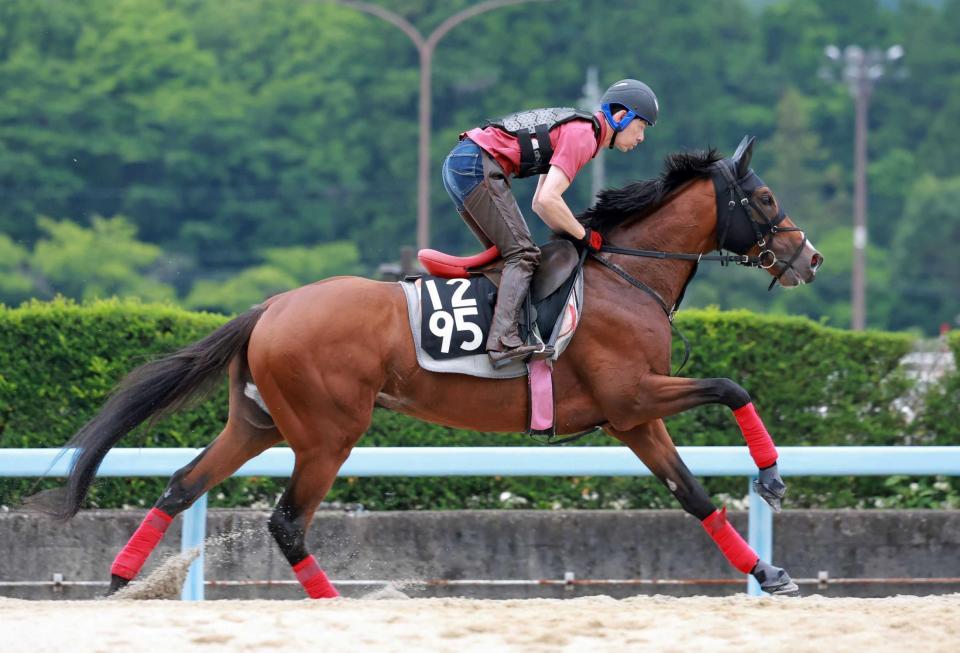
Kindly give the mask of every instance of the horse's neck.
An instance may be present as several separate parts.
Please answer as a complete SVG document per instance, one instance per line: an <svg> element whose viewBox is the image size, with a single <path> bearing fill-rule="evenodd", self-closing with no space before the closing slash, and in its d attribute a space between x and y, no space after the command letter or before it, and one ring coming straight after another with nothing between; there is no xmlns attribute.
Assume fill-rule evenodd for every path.
<svg viewBox="0 0 960 653"><path fill-rule="evenodd" d="M715 198L711 180L701 180L687 186L654 212L633 225L627 225L610 234L610 244L622 247L666 252L707 253L714 249L716 241ZM675 303L694 265L690 261L669 260L623 256L616 256L617 262L631 274L657 291L670 307Z"/></svg>

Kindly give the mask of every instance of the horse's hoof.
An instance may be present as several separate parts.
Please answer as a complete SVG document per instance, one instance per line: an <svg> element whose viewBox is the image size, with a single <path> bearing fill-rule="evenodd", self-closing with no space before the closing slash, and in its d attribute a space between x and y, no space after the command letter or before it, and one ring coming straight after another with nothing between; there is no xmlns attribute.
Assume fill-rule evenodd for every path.
<svg viewBox="0 0 960 653"><path fill-rule="evenodd" d="M114 574L111 577L110 585L105 595L107 597L111 596L121 589L127 586L130 582L130 580L121 577Z"/></svg>
<svg viewBox="0 0 960 653"><path fill-rule="evenodd" d="M776 514L781 512L781 502L786 493L786 486L781 477L776 464L761 470L759 480L754 480L753 485L755 490L771 508Z"/></svg>
<svg viewBox="0 0 960 653"><path fill-rule="evenodd" d="M789 575L784 569L776 567L762 561L759 561L751 573L760 585L762 591L773 596L799 597L800 593L798 585L791 579Z"/></svg>

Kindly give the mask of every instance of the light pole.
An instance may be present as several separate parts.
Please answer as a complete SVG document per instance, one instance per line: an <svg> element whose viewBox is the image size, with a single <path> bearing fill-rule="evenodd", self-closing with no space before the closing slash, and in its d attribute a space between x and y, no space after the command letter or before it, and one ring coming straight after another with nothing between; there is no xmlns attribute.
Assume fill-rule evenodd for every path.
<svg viewBox="0 0 960 653"><path fill-rule="evenodd" d="M866 51L857 45L851 45L842 50L833 44L825 48L825 55L832 61L842 66L842 77L855 101L855 125L854 168L855 174L852 285L851 297L852 307L851 330L863 330L866 325L866 249L868 240L867 232L867 146L869 101L874 85L884 74L886 65L900 59L904 53L902 46L895 45L885 50L873 49ZM820 75L829 80L835 79L831 70L824 68Z"/></svg>
<svg viewBox="0 0 960 653"><path fill-rule="evenodd" d="M602 96L600 87L598 70L596 66L589 66L587 70L586 79L583 89L584 95L579 102L579 108L585 111L594 112L599 108L600 100ZM600 191L604 189L606 184L605 177L605 162L602 149L596 156L591 166L592 173L591 196L591 203L595 200Z"/></svg>
<svg viewBox="0 0 960 653"><path fill-rule="evenodd" d="M340 4L351 7L383 19L401 29L413 42L419 51L420 67L419 125L417 215L417 248L422 249L428 247L430 226L429 211L429 168L431 113L431 91L432 59L437 43L453 28L468 19L478 15L501 7L529 2L543 2L552 0L489 0L463 10L446 19L425 38L420 31L402 16L381 6L367 2L351 0L340 0Z"/></svg>

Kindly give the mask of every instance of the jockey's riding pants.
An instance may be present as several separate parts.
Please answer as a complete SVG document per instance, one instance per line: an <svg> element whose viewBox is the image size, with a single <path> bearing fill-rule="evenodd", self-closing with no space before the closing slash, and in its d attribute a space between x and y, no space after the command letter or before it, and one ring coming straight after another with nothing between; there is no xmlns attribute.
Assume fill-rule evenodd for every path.
<svg viewBox="0 0 960 653"><path fill-rule="evenodd" d="M523 345L517 325L533 273L540 260L540 251L533 240L503 170L490 155L466 137L449 154L443 165L443 183L467 225L484 246L497 245L504 262L493 320L486 346L486 350L501 351Z"/></svg>

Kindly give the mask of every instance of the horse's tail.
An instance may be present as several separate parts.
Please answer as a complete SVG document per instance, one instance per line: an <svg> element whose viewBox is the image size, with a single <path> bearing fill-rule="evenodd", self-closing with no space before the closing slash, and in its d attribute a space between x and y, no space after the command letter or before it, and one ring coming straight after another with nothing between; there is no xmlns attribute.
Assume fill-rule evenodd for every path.
<svg viewBox="0 0 960 653"><path fill-rule="evenodd" d="M64 448L76 448L66 487L36 494L28 500L29 505L60 520L68 520L77 513L101 463L107 453L123 436L148 419L152 422L187 405L192 400L198 400L211 392L234 357L246 349L251 333L266 308L257 306L227 323L205 338L163 358L145 364L135 369L122 380L99 413L70 438Z"/></svg>

